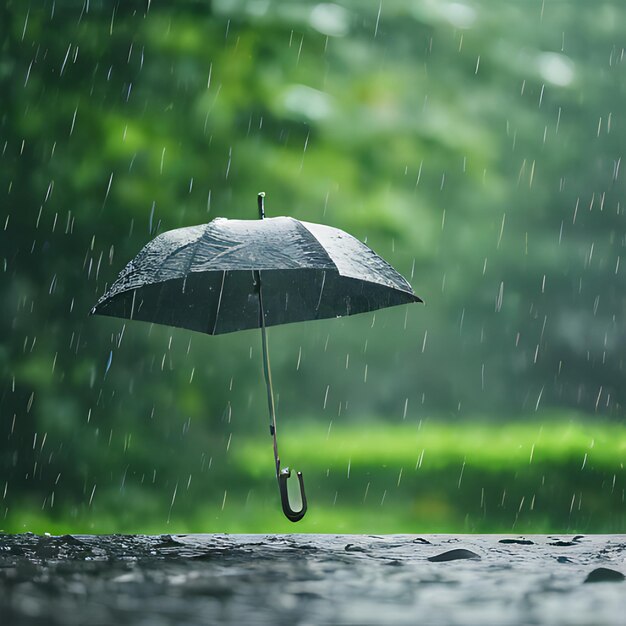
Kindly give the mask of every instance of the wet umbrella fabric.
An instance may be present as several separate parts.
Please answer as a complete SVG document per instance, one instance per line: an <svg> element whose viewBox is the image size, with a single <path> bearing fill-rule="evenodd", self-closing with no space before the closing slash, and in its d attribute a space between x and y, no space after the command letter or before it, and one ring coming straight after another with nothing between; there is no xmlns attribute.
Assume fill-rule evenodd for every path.
<svg viewBox="0 0 626 626"><path fill-rule="evenodd" d="M419 301L408 282L387 263L361 242L339 229L300 221L289 217L276 217L259 220L233 220L218 218L208 224L169 231L154 238L127 266L94 308L95 313L168 325L211 334L219 334L260 327L258 294L255 271L263 275L264 319L266 326L349 315Z"/></svg>
<svg viewBox="0 0 626 626"><path fill-rule="evenodd" d="M265 326L350 315L413 302L421 302L407 281L386 262L365 245L340 229L299 221L289 217L265 218L261 195L259 201L260 220L233 220L218 218L207 224L170 231L159 235L142 249L98 302L90 313L147 321L212 334L219 334L260 327L262 334L263 361L276 469L283 511L292 522L302 519L307 507L302 475L298 472L302 504L298 512L291 508L287 491L290 468L281 469L276 436L276 420Z"/></svg>

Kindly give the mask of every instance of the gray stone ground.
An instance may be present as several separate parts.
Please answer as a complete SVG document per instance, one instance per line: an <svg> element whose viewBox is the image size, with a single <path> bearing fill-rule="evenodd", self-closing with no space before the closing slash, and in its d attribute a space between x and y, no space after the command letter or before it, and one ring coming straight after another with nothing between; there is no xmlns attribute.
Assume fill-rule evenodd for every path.
<svg viewBox="0 0 626 626"><path fill-rule="evenodd" d="M73 625L144 625L148 626L206 624L339 624L533 625L626 625L626 535L563 536L431 535L415 536L311 535L64 536L0 535L0 624L8 626Z"/></svg>

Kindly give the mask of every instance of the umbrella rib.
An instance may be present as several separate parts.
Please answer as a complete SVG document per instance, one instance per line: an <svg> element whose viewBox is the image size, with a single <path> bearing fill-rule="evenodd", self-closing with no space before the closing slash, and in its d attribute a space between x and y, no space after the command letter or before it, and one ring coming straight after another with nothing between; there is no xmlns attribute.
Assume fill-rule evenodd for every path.
<svg viewBox="0 0 626 626"><path fill-rule="evenodd" d="M152 283L166 282L168 280L172 280L173 278L168 279L165 281L158 280L164 271L164 264L175 255L188 248L192 248L192 252L182 275L185 280L191 272L191 267L196 256L202 241L206 235L211 223L209 223L204 225L204 229L201 235L193 241L184 244L170 251L162 258L158 269L155 276L156 280ZM139 268L131 270L128 274L128 276L140 272ZM182 276L176 276L175 278L179 278Z"/></svg>
<svg viewBox="0 0 626 626"><path fill-rule="evenodd" d="M316 247L326 258L329 263L329 267L326 269L333 269L340 274L338 266L330 254L317 238L301 221L294 218L290 218L296 224L297 228L306 238L310 245Z"/></svg>
<svg viewBox="0 0 626 626"><path fill-rule="evenodd" d="M187 278L201 242L205 236L210 224L206 224L204 230L200 236L193 241L188 242L170 251L161 258L159 267L152 282L156 284L163 281L159 280L164 270L164 264L174 256L187 249L192 248L192 253L184 271L183 278ZM127 280L135 275L144 273L145 271L139 264L138 263L126 273L126 267L115 282L113 286L121 279Z"/></svg>
<svg viewBox="0 0 626 626"><path fill-rule="evenodd" d="M160 276L164 269L164 264L168 261L175 255L188 248L194 248L191 256L191 260L185 272L185 276L187 274L192 261L195 255L200 241L204 235L204 234L196 240L183 245L167 253L161 260L159 270L158 268L157 278ZM130 275L135 272L131 272Z"/></svg>
<svg viewBox="0 0 626 626"><path fill-rule="evenodd" d="M204 231L200 237L195 241L195 245L184 273L185 278L190 272L192 265L202 241L206 235L208 230L211 223L210 223L205 226Z"/></svg>

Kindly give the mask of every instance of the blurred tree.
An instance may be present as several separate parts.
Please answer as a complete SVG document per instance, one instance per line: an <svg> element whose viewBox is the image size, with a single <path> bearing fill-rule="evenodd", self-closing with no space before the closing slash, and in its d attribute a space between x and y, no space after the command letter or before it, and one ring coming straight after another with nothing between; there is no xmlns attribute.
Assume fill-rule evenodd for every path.
<svg viewBox="0 0 626 626"><path fill-rule="evenodd" d="M203 492L190 479L197 471L215 476L212 497L221 502L219 473L228 469L230 439L246 432L265 432L257 334L208 339L173 330L86 317L90 307L127 261L157 232L222 216L255 218L255 192L268 191L268 212L328 223L356 234L408 275L427 307L277 330L273 349L280 410L288 415L320 415L324 422L373 416L390 420L527 414L541 407L563 407L624 418L625 295L624 291L623 114L626 95L621 37L626 11L620 4L459 2L389 0L379 5L217 0L211 3L90 2L83 4L5 0L0 9L0 228L3 278L0 282L0 464L5 485L5 511L32 497L33 506L78 511L92 505L95 489L119 496L119 506L152 490L168 502L183 484L190 498Z"/></svg>

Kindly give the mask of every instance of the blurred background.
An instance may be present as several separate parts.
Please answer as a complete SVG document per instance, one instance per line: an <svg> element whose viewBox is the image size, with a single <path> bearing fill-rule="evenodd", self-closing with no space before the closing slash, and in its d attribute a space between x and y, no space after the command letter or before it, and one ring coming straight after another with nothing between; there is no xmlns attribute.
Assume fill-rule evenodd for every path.
<svg viewBox="0 0 626 626"><path fill-rule="evenodd" d="M625 532L626 274L625 166L626 92L624 41L626 6L619 2L381 0L328 3L258 0L79 2L3 0L0 10L0 530L11 532ZM305 474L310 511L295 527L282 517L273 469L259 336L255 331L215 337L88 314L90 308L139 249L160 232L224 217L257 219L256 192L265 191L267 216L284 215L345 229L374 249L406 276L425 303L359 316L272 328L269 332L283 460Z"/></svg>

